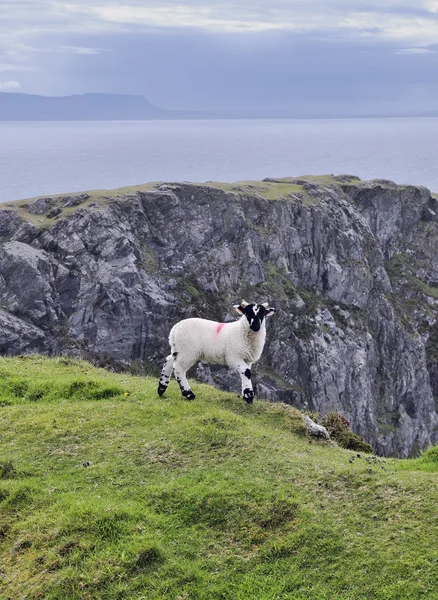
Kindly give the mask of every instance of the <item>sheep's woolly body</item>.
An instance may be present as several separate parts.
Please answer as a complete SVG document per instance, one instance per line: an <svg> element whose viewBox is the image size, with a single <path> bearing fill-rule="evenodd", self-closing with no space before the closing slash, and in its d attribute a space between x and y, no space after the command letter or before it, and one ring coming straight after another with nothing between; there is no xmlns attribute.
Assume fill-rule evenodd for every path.
<svg viewBox="0 0 438 600"><path fill-rule="evenodd" d="M172 328L169 337L169 341L172 353L176 352L181 355L184 362L191 365L199 361L203 361L211 363L226 364L233 367L242 361L251 364L260 358L266 338L266 330L264 324L259 332L255 333L249 328L245 316L237 321L223 324L208 320L197 318L192 318L181 321Z"/></svg>

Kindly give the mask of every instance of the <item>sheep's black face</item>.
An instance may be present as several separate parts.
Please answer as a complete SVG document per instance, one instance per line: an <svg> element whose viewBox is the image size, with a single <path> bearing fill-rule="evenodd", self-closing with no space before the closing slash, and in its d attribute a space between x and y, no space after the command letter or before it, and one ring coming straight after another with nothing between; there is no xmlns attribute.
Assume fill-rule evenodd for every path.
<svg viewBox="0 0 438 600"><path fill-rule="evenodd" d="M251 330L255 332L259 331L265 317L266 310L263 305L250 304L245 307L245 316L249 324Z"/></svg>
<svg viewBox="0 0 438 600"><path fill-rule="evenodd" d="M275 309L271 308L264 304L242 304L238 308L239 312L241 312L246 318L248 322L250 329L255 332L259 331L262 325L265 318L266 317L274 313Z"/></svg>

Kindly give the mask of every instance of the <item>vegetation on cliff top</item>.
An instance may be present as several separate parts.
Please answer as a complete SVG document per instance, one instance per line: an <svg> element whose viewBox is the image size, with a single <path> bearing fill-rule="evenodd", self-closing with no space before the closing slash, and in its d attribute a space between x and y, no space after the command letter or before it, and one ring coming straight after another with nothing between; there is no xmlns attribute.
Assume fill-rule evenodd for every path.
<svg viewBox="0 0 438 600"><path fill-rule="evenodd" d="M188 184L204 188L209 187L244 196L258 195L268 200L296 199L299 197L304 202L313 200L303 188L303 184L334 185L360 183L360 180L352 176L342 176L324 175L322 176L305 176L297 178L290 177L260 181L252 180L229 183L216 182L194 183ZM71 194L54 194L50 196L54 201L53 205L60 209L55 218L67 217L80 208L99 207L107 204L113 198L123 198L135 196L138 192L145 193L157 191L162 185L169 189L176 188L186 183L165 183L149 182L149 183L132 186L127 186L111 190L93 190L85 192L86 198L79 205L64 207L64 199L78 194L78 192ZM30 204L45 197L41 196L7 203L0 204L0 210L14 210L22 218L41 228L49 227L54 221L54 217L47 214L49 210L42 214L33 214L27 210Z"/></svg>
<svg viewBox="0 0 438 600"><path fill-rule="evenodd" d="M43 598L47 600L92 599L289 599L438 598L438 553L436 542L438 487L438 448L431 448L418 459L409 461L364 457L323 442L308 443L300 413L291 407L260 402L248 407L241 399L194 382L196 402L182 401L174 381L163 399L156 396L156 380L105 372L85 363L63 358L19 357L0 359L0 598Z"/></svg>

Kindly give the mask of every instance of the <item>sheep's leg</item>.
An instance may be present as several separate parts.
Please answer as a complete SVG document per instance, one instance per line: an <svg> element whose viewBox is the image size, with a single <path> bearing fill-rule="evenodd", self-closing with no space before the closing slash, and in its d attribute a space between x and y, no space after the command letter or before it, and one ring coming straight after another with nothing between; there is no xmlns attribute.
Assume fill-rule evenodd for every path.
<svg viewBox="0 0 438 600"><path fill-rule="evenodd" d="M229 365L234 368L239 372L241 378L242 392L242 396L248 404L252 404L254 397L254 393L251 379L252 375L251 368L251 364L248 364L242 361Z"/></svg>
<svg viewBox="0 0 438 600"><path fill-rule="evenodd" d="M191 389L186 377L186 373L188 369L193 365L191 364L186 364L177 357L174 363L174 371L175 377L179 385L182 394L187 400L191 400L195 399L195 395Z"/></svg>
<svg viewBox="0 0 438 600"><path fill-rule="evenodd" d="M159 381L158 392L159 396L162 396L168 387L173 368L174 360L174 355L172 354L166 357L166 361L161 372Z"/></svg>

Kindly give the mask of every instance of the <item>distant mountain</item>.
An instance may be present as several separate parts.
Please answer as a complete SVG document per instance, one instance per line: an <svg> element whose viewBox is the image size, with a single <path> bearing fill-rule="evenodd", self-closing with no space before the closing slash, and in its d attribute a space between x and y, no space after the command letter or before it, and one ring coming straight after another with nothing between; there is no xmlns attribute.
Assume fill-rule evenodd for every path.
<svg viewBox="0 0 438 600"><path fill-rule="evenodd" d="M415 116L426 117L438 117L438 110L429 110L418 114L418 115Z"/></svg>
<svg viewBox="0 0 438 600"><path fill-rule="evenodd" d="M18 93L0 92L0 121L20 121L24 120L35 121L88 120L132 120L167 119L193 119L212 118L209 114L193 111L167 110L153 105L144 96L128 95L102 94L94 93L61 97L51 97Z"/></svg>
<svg viewBox="0 0 438 600"><path fill-rule="evenodd" d="M301 107L237 107L233 109L216 110L211 112L163 109L152 104L144 96L132 95L95 93L79 94L61 97L35 95L19 93L0 92L0 121L66 121L87 120L91 121L124 120L163 120L206 119L283 119L358 118L419 117L438 117L438 111L406 113L382 113L376 114L342 110L316 109L308 109Z"/></svg>

